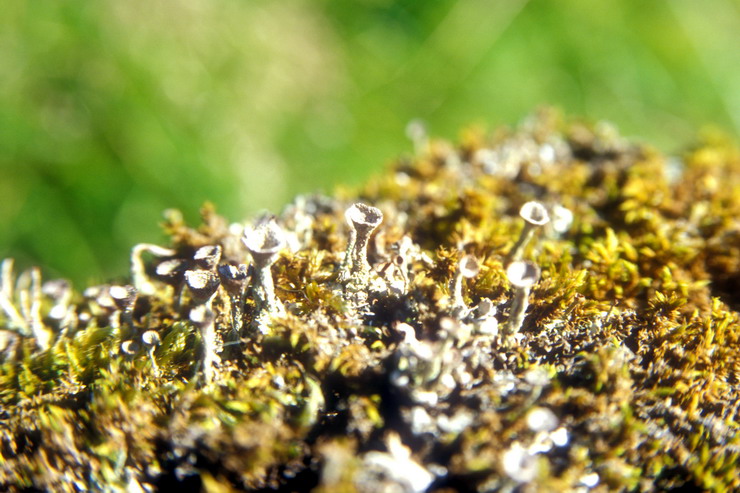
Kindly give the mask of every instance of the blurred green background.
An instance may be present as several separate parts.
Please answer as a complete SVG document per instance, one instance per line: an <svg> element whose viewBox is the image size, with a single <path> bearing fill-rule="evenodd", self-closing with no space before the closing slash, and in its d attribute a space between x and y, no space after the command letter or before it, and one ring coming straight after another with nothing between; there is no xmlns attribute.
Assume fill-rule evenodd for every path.
<svg viewBox="0 0 740 493"><path fill-rule="evenodd" d="M740 128L740 2L733 0L531 0L369 0L348 2L336 0L97 0L90 2L63 0L3 0L0 29L0 256L13 256L21 266L43 265L46 276L66 276L80 285L126 274L129 248L137 242L163 240L158 226L163 209L177 207L193 222L202 203L210 199L229 220L242 220L261 209L279 210L294 194L322 190L329 193L336 184L357 184L398 155L412 149L403 129L411 119L422 118L432 135L456 139L461 126L513 124L543 103L558 106L568 114L612 121L625 133L650 142L667 152L676 152L695 140L698 130L711 122L736 137Z"/></svg>

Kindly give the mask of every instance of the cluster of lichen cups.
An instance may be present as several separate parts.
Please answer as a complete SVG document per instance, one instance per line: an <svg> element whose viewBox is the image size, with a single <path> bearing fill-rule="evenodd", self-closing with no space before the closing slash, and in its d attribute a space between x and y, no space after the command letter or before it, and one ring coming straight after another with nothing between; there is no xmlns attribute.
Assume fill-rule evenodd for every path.
<svg viewBox="0 0 740 493"><path fill-rule="evenodd" d="M218 264L221 252L218 246L203 247L196 252L193 261L202 268L185 271L184 278L195 306L190 311L189 319L200 328L205 352L203 365L206 382L212 382L214 373L213 366L217 364L222 346L216 335L210 304L220 284L226 291L231 304L233 333L239 334L242 324L243 306L249 285L256 308L252 327L262 334L269 334L272 321L286 314L286 308L275 292L275 284L271 269L283 249L287 247L287 233L273 217L243 231L242 241L252 260L251 272L246 265ZM365 313L370 291L389 287L380 278L368 259L371 238L383 221L383 214L380 209L363 203L354 203L345 210L345 218L349 228L349 237L344 258L337 271L337 290L341 292L350 316ZM501 331L501 342L504 346L513 344L526 316L530 291L539 279L540 272L536 264L520 259L536 230L549 222L549 216L544 204L532 201L524 204L519 212L525 224L519 238L507 256L508 264L506 275L513 288L508 320ZM480 271L481 265L473 255L462 255L451 284L451 298L449 312L452 319L473 322L479 333L498 335L497 308L484 298L477 307L468 307L463 296L463 279L474 279ZM407 331L405 341L418 343Z"/></svg>
<svg viewBox="0 0 740 493"><path fill-rule="evenodd" d="M243 229L241 240L252 261L251 269L246 263L234 264L222 261L222 246L208 245L197 249L190 259L178 258L176 250L149 244L140 244L133 248L131 259L133 286L98 286L87 289L84 295L108 313L110 326L121 333L123 354L133 356L143 343L155 371L159 371L153 354L160 340L155 330L138 333L132 315L138 294L151 296L159 292L158 283L173 285L175 305L184 309L187 317L200 331L204 355L202 365L204 379L208 384L214 381L223 346L223 336L217 329L212 303L219 289L225 290L230 307L232 335L235 339L241 336L244 318L244 306L251 291L255 309L251 327L262 334L269 334L271 325L275 319L286 315L286 308L276 293L271 268L287 245L287 233L273 217ZM348 315L356 319L366 312L370 291L388 288L368 259L371 238L383 221L381 209L362 203L354 203L345 210L345 218L349 228L349 236L343 260L338 268L336 289L345 300ZM522 232L507 257L506 276L514 289L507 320L501 331L502 345L513 344L526 316L530 290L539 278L539 267L521 258L536 229L548 224L549 216L544 205L538 202L527 202L521 207L520 215L524 221ZM479 332L495 336L498 332L497 308L486 298L473 308L468 306L463 295L463 280L476 278L481 268L479 260L468 254L461 257L450 285L449 315L455 320L472 322ZM18 321L19 329L35 336L40 350L48 347L50 334L31 316L27 324L8 300L8 295L1 295L0 300L9 319ZM148 273L143 257L145 253L156 257L153 275ZM71 321L65 321L69 328L74 328ZM402 272L404 280L409 272ZM13 267L7 262L6 270Z"/></svg>
<svg viewBox="0 0 740 493"><path fill-rule="evenodd" d="M121 352L132 357L143 344L156 374L158 369L154 353L160 337L155 330L137 332L132 315L138 294L152 296L159 292L157 282L173 285L176 305L185 308L188 319L200 330L203 352L202 372L206 383L213 383L223 347L222 337L217 330L212 304L220 287L226 292L230 305L232 334L239 336L243 325L244 307L249 290L256 307L252 327L263 334L269 334L272 321L287 312L276 292L271 268L287 244L286 233L276 220L271 218L243 231L242 242L252 260L251 270L245 263L235 265L221 262L222 246L210 245L197 249L190 260L178 258L176 250L149 244L138 244L132 251L132 275L134 286L103 285L89 288L83 293L99 307L109 313L109 325L122 336ZM338 287L351 313L361 312L367 302L372 278L378 276L367 259L371 237L383 221L381 209L362 203L354 203L346 210L345 217L350 230L344 259L338 270ZM463 299L463 280L475 277L481 269L478 262L471 254L462 257L451 285L452 297L450 312L454 319L463 319L472 312ZM517 268L529 272L528 265L515 260L508 269L509 279L516 288L507 333L516 334L526 311L529 288L534 281L527 278L518 279ZM7 315L31 335L31 328L41 350L48 347L49 334L32 316L27 324L5 295L0 297ZM161 260L155 262L154 275L148 275L143 257L145 253ZM526 226L515 249L521 251L532 234L531 227ZM495 306L477 310L488 313L481 318L492 321L494 335L496 330ZM74 330L74 324L67 319L65 328ZM527 203L521 210L533 209L532 203ZM10 261L6 261L6 271L12 268ZM184 301L184 288L188 294Z"/></svg>

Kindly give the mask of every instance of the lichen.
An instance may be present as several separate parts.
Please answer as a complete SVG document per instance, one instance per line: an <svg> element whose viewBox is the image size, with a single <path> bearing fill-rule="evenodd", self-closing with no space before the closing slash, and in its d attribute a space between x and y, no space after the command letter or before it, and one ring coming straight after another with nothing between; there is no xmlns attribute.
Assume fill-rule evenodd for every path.
<svg viewBox="0 0 740 493"><path fill-rule="evenodd" d="M717 491L740 490L740 150L716 136L674 158L622 138L609 127L566 122L552 112L542 112L514 130L464 132L459 145L423 137L415 150L357 192L299 197L277 217L263 217L250 224L230 224L209 207L203 208L203 223L193 229L171 210L164 225L172 244L134 248L131 283L88 287L80 293L59 279L42 283L38 268L15 277L11 261L4 262L0 299L0 490L106 491L233 490L329 491L662 490L684 486ZM345 211L357 202L376 208L382 221L362 249L361 282L348 282L343 272L353 251ZM278 257L258 274L241 237L268 223L285 232ZM512 286L506 267L519 257L538 268L539 281L524 291ZM531 200L543 204L552 221L527 231L518 212Z"/></svg>

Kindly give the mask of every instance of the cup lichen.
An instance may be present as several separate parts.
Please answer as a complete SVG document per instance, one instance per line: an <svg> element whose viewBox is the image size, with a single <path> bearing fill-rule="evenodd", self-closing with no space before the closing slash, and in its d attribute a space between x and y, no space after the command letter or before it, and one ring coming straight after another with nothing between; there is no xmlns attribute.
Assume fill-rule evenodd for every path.
<svg viewBox="0 0 740 493"><path fill-rule="evenodd" d="M255 275L254 279L253 290L255 301L259 308L260 312L257 318L260 331L264 333L269 332L269 317L284 315L285 311L282 301L276 296L271 268L277 259L279 254L286 246L286 239L284 230L272 218L252 229L245 230L242 240L253 261Z"/></svg>

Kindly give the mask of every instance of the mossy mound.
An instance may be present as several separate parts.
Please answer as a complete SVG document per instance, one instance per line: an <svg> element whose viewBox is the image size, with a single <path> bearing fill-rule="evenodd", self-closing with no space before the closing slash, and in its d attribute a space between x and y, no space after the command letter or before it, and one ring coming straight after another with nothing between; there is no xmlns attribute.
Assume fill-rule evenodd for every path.
<svg viewBox="0 0 740 493"><path fill-rule="evenodd" d="M132 286L96 286L77 294L62 281L42 282L37 268L14 278L10 261L3 265L0 340L0 486L3 490L234 491L489 491L662 490L683 487L720 491L740 489L740 150L719 139L710 140L677 159L625 140L607 125L566 124L544 112L514 131L466 132L458 146L417 135L415 156L401 159L360 191L299 198L278 217L258 219L285 230L285 244L271 270L277 301L255 283L260 274L249 263L241 225L231 225L206 207L200 227L189 228L172 212L165 223L172 245L137 249ZM524 223L517 213L528 200L544 204L552 220L538 229L522 255L541 269L540 280L532 287L521 328L510 321L515 292L505 270ZM369 243L370 274L350 285L342 275L349 233L344 211L356 200L379 208L384 219ZM227 284L229 272L245 283Z"/></svg>

